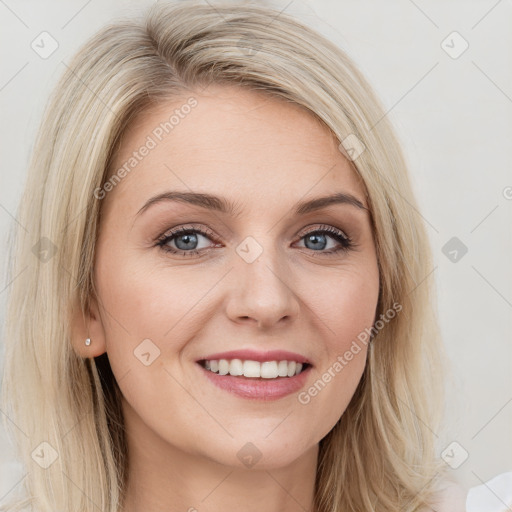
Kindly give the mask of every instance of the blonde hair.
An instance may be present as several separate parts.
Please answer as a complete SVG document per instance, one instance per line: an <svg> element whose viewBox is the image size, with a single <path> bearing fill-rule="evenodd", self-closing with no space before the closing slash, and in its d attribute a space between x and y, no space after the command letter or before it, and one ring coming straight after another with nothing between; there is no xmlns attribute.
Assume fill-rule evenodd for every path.
<svg viewBox="0 0 512 512"><path fill-rule="evenodd" d="M6 428L11 430L28 473L25 484L29 502L39 511L119 511L126 482L126 450L119 390L105 354L95 359L79 357L72 348L70 322L73 307L85 312L96 293L93 273L100 204L94 193L108 178L117 146L128 123L151 106L213 83L242 86L303 107L327 127L340 142L351 136L364 143L364 150L351 164L366 188L380 272L380 291L376 319L398 303L402 311L380 329L369 346L366 369L350 404L332 430L320 442L315 495L315 512L416 511L431 503L444 465L436 456L435 436L442 408L442 348L433 299L431 252L398 140L373 90L345 52L299 21L268 6L233 2L210 5L188 1L154 3L143 20L120 20L100 30L77 53L55 89L41 125L17 217L20 225L12 245L9 297L5 335L6 352L2 394ZM46 470L38 466L30 455L44 441L59 455Z"/></svg>

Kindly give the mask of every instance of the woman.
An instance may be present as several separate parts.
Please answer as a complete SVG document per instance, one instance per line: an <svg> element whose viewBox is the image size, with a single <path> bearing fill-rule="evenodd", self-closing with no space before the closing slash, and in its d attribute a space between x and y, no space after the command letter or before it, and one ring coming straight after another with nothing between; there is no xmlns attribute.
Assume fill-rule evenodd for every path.
<svg viewBox="0 0 512 512"><path fill-rule="evenodd" d="M384 511L459 510L447 488L446 464L436 456L435 437L442 400L441 344L432 301L431 254L398 142L371 87L343 51L284 13L258 5L211 5L188 1L155 4L142 22L123 20L102 29L77 53L56 89L42 124L18 218L25 229L18 232L11 273L17 277L10 289L3 399L27 470L27 501L38 511L224 510L242 506L244 510Z"/></svg>

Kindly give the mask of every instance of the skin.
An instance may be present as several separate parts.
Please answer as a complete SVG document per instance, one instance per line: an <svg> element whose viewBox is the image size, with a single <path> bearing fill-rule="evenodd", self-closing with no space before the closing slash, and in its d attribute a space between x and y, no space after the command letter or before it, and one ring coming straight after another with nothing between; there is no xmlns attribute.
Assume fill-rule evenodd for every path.
<svg viewBox="0 0 512 512"><path fill-rule="evenodd" d="M341 191L355 196L367 207L364 187L328 130L300 107L235 87L217 85L193 95L199 103L103 200L94 276L100 296L84 319L78 314L74 322L75 349L84 357L95 357L106 351L123 396L130 465L125 511L132 512L243 510L277 512L312 510L319 441L331 430L345 410L361 378L366 359L366 345L307 405L299 402L295 393L274 401L246 400L212 385L196 362L201 356L234 349L283 349L303 354L314 364L303 390L307 390L349 348L358 335L375 321L380 277L368 210L340 203L309 214L292 216L295 203ZM113 166L117 170L173 110L186 102L186 96L165 103L139 117L125 135ZM136 215L150 197L169 190L205 192L222 196L236 203L239 215L230 215L179 202L163 201ZM156 245L158 238L175 227L191 225L212 232L215 238L197 235L198 256L171 255ZM342 245L327 232L318 248L304 235L329 225L350 237L357 246L347 252L325 253ZM259 257L249 264L235 250L246 237L253 237L263 249ZM147 367L133 353L145 338L159 348L161 354ZM244 465L236 454L250 441L262 456L251 469ZM183 235L167 243L174 249L187 247ZM82 341L89 335L93 343L87 348Z"/></svg>

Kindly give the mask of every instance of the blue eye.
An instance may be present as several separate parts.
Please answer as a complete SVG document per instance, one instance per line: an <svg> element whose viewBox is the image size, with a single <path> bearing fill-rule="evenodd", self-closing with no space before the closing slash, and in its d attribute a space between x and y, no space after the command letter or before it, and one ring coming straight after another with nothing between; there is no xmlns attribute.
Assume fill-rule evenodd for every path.
<svg viewBox="0 0 512 512"><path fill-rule="evenodd" d="M326 227L309 232L301 237L301 240L305 238L305 243L307 248L317 252L318 249L323 250L328 244L327 238L334 239L341 246L332 248L327 251L323 251L323 254L331 254L350 250L353 246L352 240L338 229L327 226ZM307 245L309 243L309 248Z"/></svg>
<svg viewBox="0 0 512 512"><path fill-rule="evenodd" d="M208 246L198 249L199 239L201 237L212 240L218 243L213 233L196 228L186 227L180 227L165 234L158 239L157 245L164 251L173 254L181 255L186 257L193 256L208 251L214 247ZM313 252L319 252L324 255L336 254L342 252L346 252L356 246L351 239L341 231L331 226L322 226L322 227L308 232L302 235L300 239L305 239L306 248ZM337 242L338 246L325 251L329 238ZM176 247L171 247L172 242Z"/></svg>
<svg viewBox="0 0 512 512"><path fill-rule="evenodd" d="M213 238L213 233L209 233L196 228L181 227L166 234L160 238L157 245L164 251L174 254L179 254L185 256L192 256L198 254L203 250L207 250L212 247L207 247L201 250L197 249L198 239L198 235L207 238ZM172 241L178 248L174 248L169 245Z"/></svg>

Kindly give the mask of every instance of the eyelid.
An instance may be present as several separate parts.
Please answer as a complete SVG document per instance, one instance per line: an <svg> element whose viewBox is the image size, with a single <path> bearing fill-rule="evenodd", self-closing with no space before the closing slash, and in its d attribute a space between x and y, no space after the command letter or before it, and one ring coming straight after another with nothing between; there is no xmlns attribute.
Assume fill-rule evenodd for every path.
<svg viewBox="0 0 512 512"><path fill-rule="evenodd" d="M205 236L206 235L214 240L218 238L212 230L206 226L201 224L197 225L193 224L189 224L181 225L171 228L167 229L164 233L157 238L157 241L166 239L170 236L175 236L181 232L195 231L195 230L203 232Z"/></svg>
<svg viewBox="0 0 512 512"><path fill-rule="evenodd" d="M313 223L303 228L297 235L300 238L308 234L313 233L317 231L331 231L334 229L338 232L342 233L345 238L349 241L351 240L351 237L347 234L345 230L332 225L321 223L317 225L319 223ZM312 226L318 226L313 229Z"/></svg>

